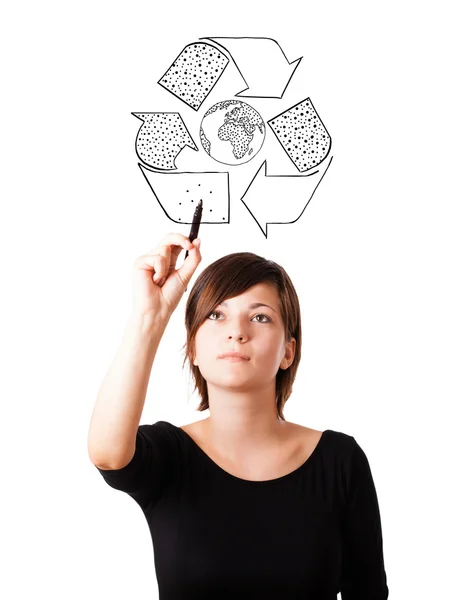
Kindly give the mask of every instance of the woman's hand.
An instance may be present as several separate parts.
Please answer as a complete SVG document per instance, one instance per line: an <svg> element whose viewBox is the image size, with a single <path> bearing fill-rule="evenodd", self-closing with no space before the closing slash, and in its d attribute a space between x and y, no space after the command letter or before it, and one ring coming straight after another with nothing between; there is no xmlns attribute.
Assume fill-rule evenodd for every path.
<svg viewBox="0 0 476 600"><path fill-rule="evenodd" d="M180 233L170 233L162 239L161 243L145 255L139 257L134 264L134 311L143 314L161 315L167 317L171 315L179 303L181 298L186 290L189 282L202 258L199 249L200 242L197 237L192 244L189 239ZM176 261L182 250L188 250L189 254L180 269L175 269Z"/></svg>

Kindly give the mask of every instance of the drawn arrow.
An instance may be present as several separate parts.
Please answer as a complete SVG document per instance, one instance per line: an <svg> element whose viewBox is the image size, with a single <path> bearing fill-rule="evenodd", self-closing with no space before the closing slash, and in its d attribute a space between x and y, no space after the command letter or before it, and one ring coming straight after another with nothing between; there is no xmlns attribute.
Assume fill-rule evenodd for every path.
<svg viewBox="0 0 476 600"><path fill-rule="evenodd" d="M302 216L314 193L330 165L332 156L324 172L318 171L310 175L294 176L267 175L267 160L263 162L241 199L243 203L258 224L263 233L267 239L268 224L287 224L295 222Z"/></svg>
<svg viewBox="0 0 476 600"><path fill-rule="evenodd" d="M145 164L157 169L171 170L176 169L175 159L186 145L196 151L199 151L178 112L143 112L145 113L130 113L142 121L136 139L136 152L138 156Z"/></svg>
<svg viewBox="0 0 476 600"><path fill-rule="evenodd" d="M166 173L154 171L138 163L141 170L150 188L169 219L178 223L192 223L194 212L199 200L203 201L203 211L201 223L229 223L230 206L229 187L229 174L225 172L188 172Z"/></svg>
<svg viewBox="0 0 476 600"><path fill-rule="evenodd" d="M208 39L222 47L230 54L247 87L234 95L238 97L282 98L287 87L297 67L302 59L302 56L290 64L279 44L272 38L233 37L211 37L199 39Z"/></svg>

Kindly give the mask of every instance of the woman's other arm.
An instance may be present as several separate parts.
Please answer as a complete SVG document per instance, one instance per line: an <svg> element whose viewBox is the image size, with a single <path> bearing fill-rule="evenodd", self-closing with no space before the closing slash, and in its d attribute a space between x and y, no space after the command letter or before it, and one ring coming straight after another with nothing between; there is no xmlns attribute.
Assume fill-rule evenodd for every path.
<svg viewBox="0 0 476 600"><path fill-rule="evenodd" d="M169 319L158 314L142 314L133 312L129 318L121 344L100 388L91 419L88 437L88 451L90 460L98 467L105 469L118 469L128 464L134 455L137 431L143 411L151 370L159 344Z"/></svg>
<svg viewBox="0 0 476 600"><path fill-rule="evenodd" d="M384 561L381 519L377 494L369 462L365 453L353 437L354 446L347 469L347 487L346 491L347 501L344 518L343 537L343 556L341 590L342 600L387 600L389 593Z"/></svg>

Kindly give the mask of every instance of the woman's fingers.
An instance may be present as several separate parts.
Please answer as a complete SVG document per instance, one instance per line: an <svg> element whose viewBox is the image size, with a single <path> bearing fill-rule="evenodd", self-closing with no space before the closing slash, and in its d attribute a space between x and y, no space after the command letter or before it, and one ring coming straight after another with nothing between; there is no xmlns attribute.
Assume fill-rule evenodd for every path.
<svg viewBox="0 0 476 600"><path fill-rule="evenodd" d="M139 257L136 263L136 267L149 272L152 277L153 283L161 287L165 284L169 276L175 273L178 278L186 288L197 267L201 260L200 245L200 240L196 238L192 244L189 239L182 234L174 233L170 233L162 239L160 244L151 249L148 254ZM188 250L189 254L180 268L176 270L175 267L178 257L182 249Z"/></svg>
<svg viewBox="0 0 476 600"><path fill-rule="evenodd" d="M160 244L151 249L147 254L150 255L156 254L160 251L163 246L178 246L177 251L180 247L178 254L180 253L182 248L186 250L192 250L192 244L187 236L177 233L169 233L161 240Z"/></svg>
<svg viewBox="0 0 476 600"><path fill-rule="evenodd" d="M187 286L197 267L201 260L200 245L201 241L198 237L192 242L192 247L187 258L177 272L181 280L185 282L185 291L187 288Z"/></svg>

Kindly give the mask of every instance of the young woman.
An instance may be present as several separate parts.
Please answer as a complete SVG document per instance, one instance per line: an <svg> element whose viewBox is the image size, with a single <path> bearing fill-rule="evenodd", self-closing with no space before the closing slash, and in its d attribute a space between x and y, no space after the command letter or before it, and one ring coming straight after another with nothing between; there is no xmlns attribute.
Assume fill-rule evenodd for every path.
<svg viewBox="0 0 476 600"><path fill-rule="evenodd" d="M339 591L343 600L386 600L388 596L378 500L368 460L354 437L335 430L319 431L284 420L283 407L290 395L301 356L301 321L298 297L290 279L282 267L250 252L229 254L209 265L198 277L187 301L185 319L187 335L185 351L200 398L199 411L210 410L209 418L179 427L164 421L139 426L154 357L167 324L201 259L198 239L191 243L184 235L171 233L153 251L135 261L134 306L121 346L100 389L91 420L88 439L89 457L109 485L130 495L142 509L151 531L160 600L215 599L296 599L335 600ZM182 248L191 252L179 270L174 267Z"/></svg>

